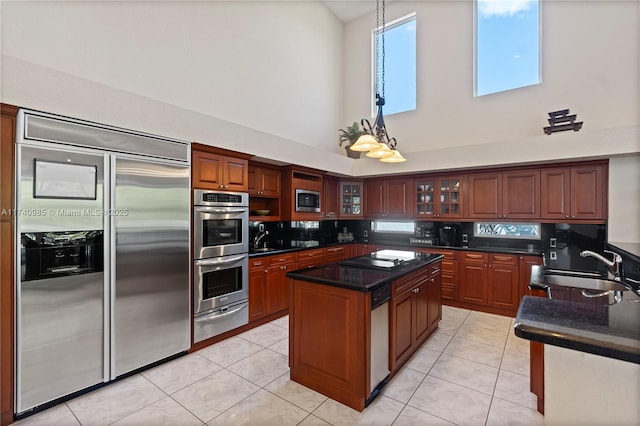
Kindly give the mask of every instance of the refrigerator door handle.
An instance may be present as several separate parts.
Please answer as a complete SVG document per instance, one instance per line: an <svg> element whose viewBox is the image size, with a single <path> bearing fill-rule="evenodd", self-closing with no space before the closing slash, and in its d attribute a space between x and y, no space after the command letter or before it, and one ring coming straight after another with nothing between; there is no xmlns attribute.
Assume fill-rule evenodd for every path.
<svg viewBox="0 0 640 426"><path fill-rule="evenodd" d="M241 306L233 310L229 311L230 310L224 311L220 310L220 313L216 312L202 317L196 318L193 320L197 323L208 322L218 320L228 316L236 313L246 308L249 304L242 304Z"/></svg>
<svg viewBox="0 0 640 426"><path fill-rule="evenodd" d="M236 262L245 259L248 255L241 255L239 256L235 256L221 259L217 258L201 260L196 260L195 263L196 266L214 266L227 264Z"/></svg>

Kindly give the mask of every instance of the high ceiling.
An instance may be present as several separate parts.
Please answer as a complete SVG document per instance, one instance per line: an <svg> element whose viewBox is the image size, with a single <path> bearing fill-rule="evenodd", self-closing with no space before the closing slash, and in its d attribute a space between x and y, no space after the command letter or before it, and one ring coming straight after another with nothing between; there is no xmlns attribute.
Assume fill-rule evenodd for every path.
<svg viewBox="0 0 640 426"><path fill-rule="evenodd" d="M376 8L376 0L322 0L327 6L342 22L348 22L375 10ZM386 0L386 4L392 1L394 0Z"/></svg>

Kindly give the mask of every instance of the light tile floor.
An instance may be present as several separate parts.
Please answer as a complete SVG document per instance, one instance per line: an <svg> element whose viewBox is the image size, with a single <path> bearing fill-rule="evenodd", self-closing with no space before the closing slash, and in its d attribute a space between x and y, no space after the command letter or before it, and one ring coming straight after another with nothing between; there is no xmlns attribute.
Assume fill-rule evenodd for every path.
<svg viewBox="0 0 640 426"><path fill-rule="evenodd" d="M22 426L35 425L213 425L371 425L530 425L543 424L543 417L535 411L536 399L529 391L529 341L517 338L512 331L514 319L444 306L440 327L405 365L370 406L360 413L290 380L288 369L288 318L284 317L214 345L122 380L17 422Z"/></svg>

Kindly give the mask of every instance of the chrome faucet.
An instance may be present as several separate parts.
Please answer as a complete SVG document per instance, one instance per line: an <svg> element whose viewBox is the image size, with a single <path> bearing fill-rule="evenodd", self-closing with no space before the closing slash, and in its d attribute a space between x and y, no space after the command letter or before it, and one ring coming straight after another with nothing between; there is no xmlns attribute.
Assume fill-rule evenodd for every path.
<svg viewBox="0 0 640 426"><path fill-rule="evenodd" d="M609 253L613 255L613 259L610 260L599 254L589 250L585 250L580 253L580 257L593 257L599 260L607 266L611 275L613 279L619 281L621 280L622 262L622 257L617 253L608 250L604 250L605 253Z"/></svg>
<svg viewBox="0 0 640 426"><path fill-rule="evenodd" d="M254 249L258 249L261 241L267 236L269 235L269 232L264 230L260 230L256 235L254 238L253 245Z"/></svg>

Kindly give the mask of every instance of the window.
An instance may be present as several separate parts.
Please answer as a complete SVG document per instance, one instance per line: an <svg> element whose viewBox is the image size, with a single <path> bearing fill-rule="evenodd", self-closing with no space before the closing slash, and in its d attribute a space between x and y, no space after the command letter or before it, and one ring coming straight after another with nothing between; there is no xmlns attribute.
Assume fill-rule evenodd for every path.
<svg viewBox="0 0 640 426"><path fill-rule="evenodd" d="M371 223L371 230L374 232L382 232L403 233L407 233L414 234L415 222L413 221L392 221L376 220Z"/></svg>
<svg viewBox="0 0 640 426"><path fill-rule="evenodd" d="M475 5L476 38L475 49L475 95L479 96L540 83L540 35L539 0L476 0Z"/></svg>
<svg viewBox="0 0 640 426"><path fill-rule="evenodd" d="M385 25L384 94L385 100L383 111L387 115L416 109L416 14L413 13ZM382 74L382 33L379 28L372 31L373 75L373 81L377 80L379 93L383 93ZM377 108L375 104L375 97L376 89L374 84L372 96L373 102L373 116L377 115ZM376 45L379 51L377 56L379 64L376 68Z"/></svg>
<svg viewBox="0 0 640 426"><path fill-rule="evenodd" d="M492 223L480 222L474 224L474 236L477 237L502 238L517 239L530 239L541 240L541 225L538 223Z"/></svg>

